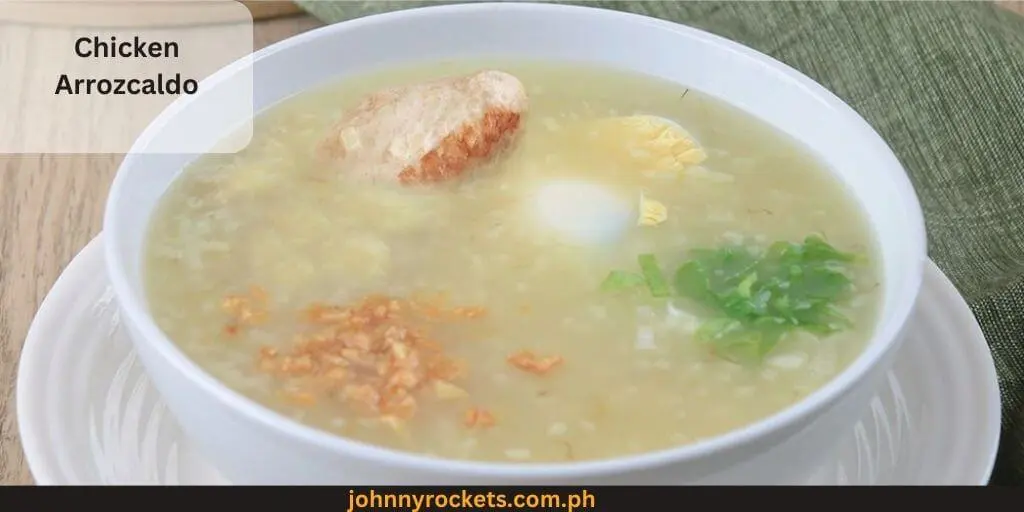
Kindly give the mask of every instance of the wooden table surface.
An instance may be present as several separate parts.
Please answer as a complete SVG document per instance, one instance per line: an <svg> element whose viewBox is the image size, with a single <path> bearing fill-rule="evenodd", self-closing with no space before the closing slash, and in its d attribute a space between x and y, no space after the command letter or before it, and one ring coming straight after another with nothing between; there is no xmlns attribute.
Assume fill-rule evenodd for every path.
<svg viewBox="0 0 1024 512"><path fill-rule="evenodd" d="M100 232L102 213L108 189L122 155L59 156L38 155L22 157L0 157L0 485L32 484L18 437L14 402L17 365L23 341L35 311L62 270L82 247ZM257 22L255 30L255 46L261 47L320 25L317 21L305 15ZM1015 1L1006 6L1024 14L1024 1Z"/></svg>

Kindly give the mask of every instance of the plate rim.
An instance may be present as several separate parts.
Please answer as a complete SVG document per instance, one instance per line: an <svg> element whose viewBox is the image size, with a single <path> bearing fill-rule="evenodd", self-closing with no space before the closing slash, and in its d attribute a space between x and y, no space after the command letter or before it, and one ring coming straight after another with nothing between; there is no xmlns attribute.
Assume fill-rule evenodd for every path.
<svg viewBox="0 0 1024 512"><path fill-rule="evenodd" d="M59 316L58 308L66 303L63 292L74 284L90 278L92 274L82 271L90 264L103 266L102 231L79 250L61 272L47 293L33 317L23 343L17 369L15 384L15 413L21 447L30 473L38 486L69 485L60 482L46 452L40 428L34 428L30 419L39 417L43 402L28 396L32 370L25 369L38 366L43 355L44 337L40 334L45 328L41 319L55 318ZM972 334L969 345L981 361L976 370L984 376L984 398L988 404L989 416L985 430L989 440L984 468L977 483L962 485L988 485L995 467L1001 435L1002 409L1000 389L995 364L984 333L966 301L952 282L930 258L925 267L924 282L932 285L961 324L964 330Z"/></svg>
<svg viewBox="0 0 1024 512"><path fill-rule="evenodd" d="M926 267L925 283L930 278L935 280L934 286L941 289L947 302L957 307L949 309L953 314L958 316L964 330L972 333L971 340L967 345L982 361L977 370L984 374L985 400L991 404L987 407L990 416L985 429L990 442L986 449L988 454L984 472L977 485L988 486L997 461L1002 432L1002 398L994 359L986 337L975 315L963 296L946 274L929 258Z"/></svg>
<svg viewBox="0 0 1024 512"><path fill-rule="evenodd" d="M69 287L69 283L84 281L90 274L80 271L94 258L102 264L102 232L94 237L77 252L63 269L48 291L33 317L23 342L19 358L15 383L15 413L19 439L26 464L36 485L62 485L55 476L55 472L48 461L40 428L30 428L29 419L39 416L43 403L28 396L28 385L31 374L23 369L38 365L43 353L40 331L45 328L39 318L56 317L56 308L66 302L61 299L61 291Z"/></svg>

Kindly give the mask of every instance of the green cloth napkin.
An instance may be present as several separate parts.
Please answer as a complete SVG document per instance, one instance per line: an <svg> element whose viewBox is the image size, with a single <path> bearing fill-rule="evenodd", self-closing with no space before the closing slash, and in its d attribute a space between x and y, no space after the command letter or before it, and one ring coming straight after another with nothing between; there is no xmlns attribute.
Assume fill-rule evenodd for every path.
<svg viewBox="0 0 1024 512"><path fill-rule="evenodd" d="M1024 482L1024 221L1024 18L982 2L735 2L601 1L597 2L567 2L634 12L687 24L745 44L794 67L830 89L857 110L887 141L909 172L921 200L927 222L930 256L963 293L983 328L995 359L1003 401L1003 435L993 485L1020 485ZM440 3L400 1L342 2L309 0L298 3L324 21L335 22L374 13Z"/></svg>

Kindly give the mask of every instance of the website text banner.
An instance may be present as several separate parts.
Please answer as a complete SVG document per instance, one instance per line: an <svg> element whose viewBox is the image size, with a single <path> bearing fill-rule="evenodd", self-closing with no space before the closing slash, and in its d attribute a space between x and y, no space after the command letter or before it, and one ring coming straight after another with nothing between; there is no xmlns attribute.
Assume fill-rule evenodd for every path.
<svg viewBox="0 0 1024 512"><path fill-rule="evenodd" d="M440 511L444 510L479 511L507 510L514 511L550 511L579 512L596 509L595 494L586 489L564 488L504 488L498 489L476 488L455 489L403 488L399 489L379 488L349 489L345 512L396 510L410 512Z"/></svg>

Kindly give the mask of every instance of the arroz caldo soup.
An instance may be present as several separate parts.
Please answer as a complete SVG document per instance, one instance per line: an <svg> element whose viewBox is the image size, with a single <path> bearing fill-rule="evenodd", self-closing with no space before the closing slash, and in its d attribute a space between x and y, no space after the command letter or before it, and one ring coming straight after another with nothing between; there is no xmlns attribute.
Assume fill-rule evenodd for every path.
<svg viewBox="0 0 1024 512"><path fill-rule="evenodd" d="M880 300L880 276L872 234L856 202L827 170L795 142L749 116L694 90L649 77L559 62L448 62L368 74L288 99L258 117L252 145L236 155L208 155L191 164L167 192L151 222L144 264L149 305L163 331L206 371L250 398L300 422L362 442L439 457L485 461L552 462L608 458L671 447L727 432L786 408L834 377L861 351L872 333Z"/></svg>

